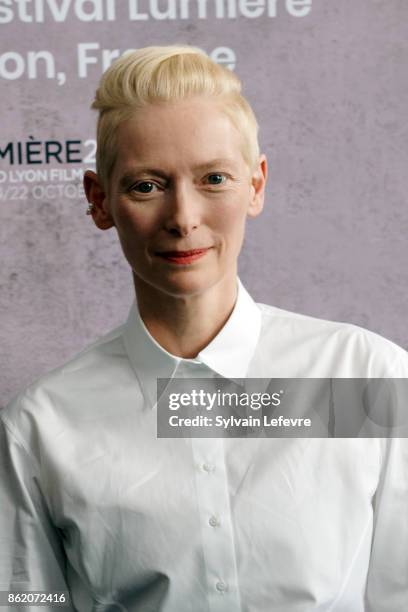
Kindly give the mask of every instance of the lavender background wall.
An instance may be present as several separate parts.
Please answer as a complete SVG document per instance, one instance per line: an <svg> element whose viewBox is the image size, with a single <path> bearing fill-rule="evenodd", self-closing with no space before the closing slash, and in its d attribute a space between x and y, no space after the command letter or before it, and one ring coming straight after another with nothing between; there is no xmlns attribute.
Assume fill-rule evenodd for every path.
<svg viewBox="0 0 408 612"><path fill-rule="evenodd" d="M231 1L229 6L237 7L238 18L216 15L213 0L200 4L208 13L198 19L196 2L184 3L174 0L175 19L155 19L154 7L164 11L173 0L122 0L65 0L66 16L51 11L49 2L37 3L44 14L34 12L34 3L26 3L25 13L18 2L0 2L0 85L1 89L0 178L0 315L0 407L33 379L61 363L124 319L133 297L131 275L121 254L114 230L100 233L85 214L86 203L81 193L79 172L91 165L83 160L92 152L95 118L88 108L102 70L97 47L124 50L152 44L191 43L210 51L225 46L224 58L234 58L234 69L243 80L245 93L254 106L261 128L261 146L270 163L267 203L262 216L248 223L245 245L240 260L240 277L256 300L320 317L352 322L371 329L407 348L408 262L408 143L408 3L404 0L271 0L248 4ZM82 141L71 146L71 163L45 162L44 141ZM37 62L38 74L28 73L27 52L47 51L53 55ZM31 163L18 163L17 142L42 142L31 147ZM87 50L98 62L78 65L78 44L95 43ZM190 9L189 19L180 17L181 5ZM245 6L260 16L244 17ZM132 5L140 18L128 19ZM13 165L7 146L11 141L14 153ZM59 9L64 3L59 0L50 4ZM66 174L51 174L51 170L65 170ZM83 21L93 15L101 21ZM115 18L106 11L115 7Z"/></svg>

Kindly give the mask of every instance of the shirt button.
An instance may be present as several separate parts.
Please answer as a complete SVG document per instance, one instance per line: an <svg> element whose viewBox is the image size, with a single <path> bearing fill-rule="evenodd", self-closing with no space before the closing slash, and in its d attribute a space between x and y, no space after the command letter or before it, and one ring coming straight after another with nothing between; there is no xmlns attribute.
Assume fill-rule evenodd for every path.
<svg viewBox="0 0 408 612"><path fill-rule="evenodd" d="M212 466L214 465L207 463L205 463L202 465L202 469L207 472L211 472L215 470L215 466Z"/></svg>
<svg viewBox="0 0 408 612"><path fill-rule="evenodd" d="M218 581L215 586L216 586L216 589L220 592L224 592L228 589L227 584L222 581Z"/></svg>
<svg viewBox="0 0 408 612"><path fill-rule="evenodd" d="M220 524L216 516L211 516L209 520L209 522L210 526L215 527L219 526Z"/></svg>

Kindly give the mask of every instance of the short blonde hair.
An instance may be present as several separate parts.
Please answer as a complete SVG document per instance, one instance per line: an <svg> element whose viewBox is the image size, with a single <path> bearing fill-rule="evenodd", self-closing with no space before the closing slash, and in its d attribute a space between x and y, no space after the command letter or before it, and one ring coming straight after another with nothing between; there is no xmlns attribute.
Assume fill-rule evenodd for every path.
<svg viewBox="0 0 408 612"><path fill-rule="evenodd" d="M216 63L201 49L192 46L169 45L171 46L150 46L126 53L113 63L103 75L96 93L92 108L98 111L96 170L106 190L114 168L117 146L117 129L120 123L129 118L139 109L149 104L169 101L171 102L201 95L214 97L220 100L222 109L242 135L243 139L242 154L251 171L255 169L259 158L258 125L253 111L249 103L241 94L241 83L238 77L230 70Z"/></svg>

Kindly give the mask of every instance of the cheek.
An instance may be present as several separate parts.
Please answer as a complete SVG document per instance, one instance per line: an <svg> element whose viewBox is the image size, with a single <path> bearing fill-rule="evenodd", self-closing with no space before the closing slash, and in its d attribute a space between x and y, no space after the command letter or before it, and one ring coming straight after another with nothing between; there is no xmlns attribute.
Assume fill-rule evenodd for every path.
<svg viewBox="0 0 408 612"><path fill-rule="evenodd" d="M115 216L115 223L119 233L125 238L142 240L147 239L152 235L153 235L157 227L157 220L153 214L149 211L137 209L135 205L126 205L122 206L118 206Z"/></svg>
<svg viewBox="0 0 408 612"><path fill-rule="evenodd" d="M219 230L226 235L233 235L241 232L245 224L247 207L246 202L241 196L233 199L226 205L219 209L213 220L218 230Z"/></svg>

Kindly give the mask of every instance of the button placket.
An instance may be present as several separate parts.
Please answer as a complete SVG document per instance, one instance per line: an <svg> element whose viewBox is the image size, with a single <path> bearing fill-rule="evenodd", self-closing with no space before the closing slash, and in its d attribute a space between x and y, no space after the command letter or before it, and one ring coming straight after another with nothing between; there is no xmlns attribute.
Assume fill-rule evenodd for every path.
<svg viewBox="0 0 408 612"><path fill-rule="evenodd" d="M192 438L192 446L196 468L196 481L198 504L202 529L202 542L207 576L209 612L240 612L241 606L238 588L234 541L230 507L228 482L225 464L223 439L211 438Z"/></svg>
<svg viewBox="0 0 408 612"><path fill-rule="evenodd" d="M207 579L209 612L241 612L241 604L239 595L234 540L231 516L228 482L224 454L224 444L222 438L191 438L191 446L193 454L193 460L196 467L195 475L197 498L197 506L200 522L202 540L201 540ZM177 374L190 379L199 378L212 378L214 373L205 366L183 362L178 370ZM222 528L214 528L209 525L209 519L216 514L223 517ZM226 586L225 590L220 590L214 585L218 583Z"/></svg>

